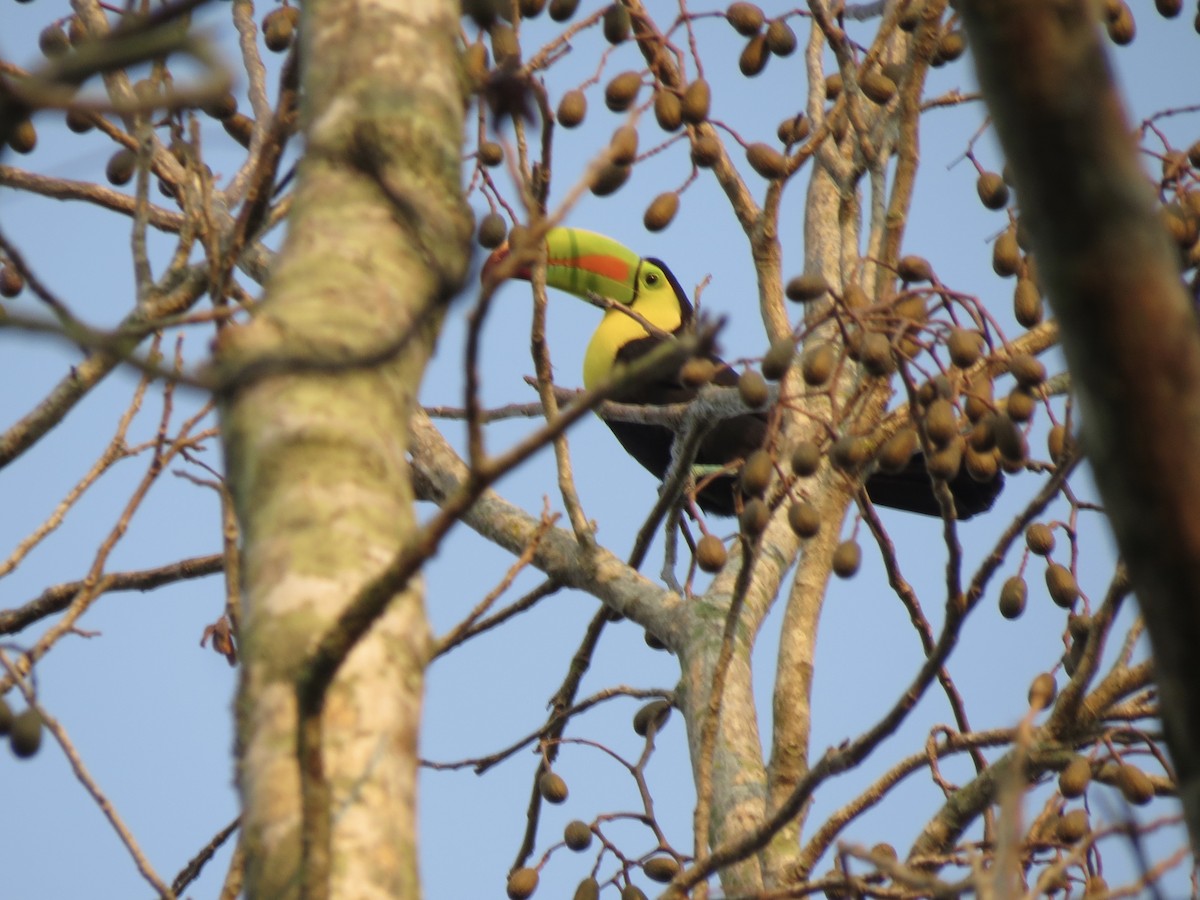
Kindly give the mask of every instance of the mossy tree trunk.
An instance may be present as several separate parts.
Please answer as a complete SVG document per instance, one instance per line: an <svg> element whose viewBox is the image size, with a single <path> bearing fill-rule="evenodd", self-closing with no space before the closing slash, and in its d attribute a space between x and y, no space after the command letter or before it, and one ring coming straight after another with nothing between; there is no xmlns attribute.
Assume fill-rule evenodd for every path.
<svg viewBox="0 0 1200 900"><path fill-rule="evenodd" d="M324 701L322 757L329 809L328 879L308 863L303 846L296 685L312 648L356 594L417 532L407 455L409 419L441 321L441 309L464 274L470 217L461 195L459 162L463 115L456 46L458 4L452 0L403 0L369 4L348 0L306 2L302 26L303 129L306 142L286 243L279 254L260 313L249 326L225 332L216 360L225 391L222 410L227 466L244 537L243 675L238 700L238 778L244 805L247 898L308 896L404 898L420 896L416 859L416 749L429 636L419 580L410 582L345 660Z"/></svg>

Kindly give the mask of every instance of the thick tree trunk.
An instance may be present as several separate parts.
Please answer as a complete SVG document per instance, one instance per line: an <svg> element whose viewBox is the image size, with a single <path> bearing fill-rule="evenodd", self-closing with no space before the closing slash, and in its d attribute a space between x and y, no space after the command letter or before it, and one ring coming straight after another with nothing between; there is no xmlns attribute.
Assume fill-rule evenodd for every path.
<svg viewBox="0 0 1200 900"><path fill-rule="evenodd" d="M413 581L350 654L325 697L322 752L330 826L327 881L302 851L296 681L315 643L366 581L377 574L417 530L406 454L407 424L441 319L441 308L465 270L469 217L461 197L459 164L463 115L456 46L458 4L452 0L400 0L372 3L306 2L302 24L305 156L301 164L290 227L259 315L248 327L227 331L218 351L228 472L244 536L243 676L238 701L238 780L242 791L247 898L308 896L401 898L420 896L416 862L416 745L429 636L419 582Z"/></svg>
<svg viewBox="0 0 1200 900"><path fill-rule="evenodd" d="M1194 847L1200 845L1200 710L1195 649L1200 639L1200 606L1195 599L1200 577L1200 328L1180 278L1178 254L1156 214L1153 192L1144 173L1103 51L1093 4L1087 0L963 0L960 4L990 111L1016 179L1017 192L1049 298L1061 325L1063 345L1082 409L1084 444L1121 550L1131 572L1152 643L1164 722Z"/></svg>

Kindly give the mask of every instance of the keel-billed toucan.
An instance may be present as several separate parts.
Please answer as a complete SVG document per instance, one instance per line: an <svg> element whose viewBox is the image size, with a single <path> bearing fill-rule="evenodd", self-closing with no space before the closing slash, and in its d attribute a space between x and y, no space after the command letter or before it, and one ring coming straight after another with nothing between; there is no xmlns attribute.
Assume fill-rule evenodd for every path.
<svg viewBox="0 0 1200 900"><path fill-rule="evenodd" d="M626 305L663 331L677 334L694 326L694 309L679 282L660 260L640 257L610 238L584 230L560 227L546 233L546 285L582 297L592 293ZM590 389L605 380L618 364L631 362L653 349L664 338L652 336L633 318L618 309L607 310L585 353L583 371L584 385ZM865 485L872 502L894 508L935 516L941 515L921 453L916 453L906 469L894 474L877 472L868 478ZM694 461L701 466L722 466L746 457L763 446L767 435L767 419L764 413L747 413L723 420L713 427L701 444ZM625 449L641 464L661 479L669 468L674 432L666 426L605 419L607 424ZM698 392L673 376L639 384L618 399L629 404L662 405L691 401ZM963 470L950 484L959 518L965 519L990 507L999 489L999 480L990 484L975 483ZM713 480L696 497L701 508L716 515L734 515L737 477L728 473ZM714 355L716 385L736 385L737 373ZM507 255L507 244L494 252L483 269L486 275ZM529 278L528 267L514 272L515 277Z"/></svg>

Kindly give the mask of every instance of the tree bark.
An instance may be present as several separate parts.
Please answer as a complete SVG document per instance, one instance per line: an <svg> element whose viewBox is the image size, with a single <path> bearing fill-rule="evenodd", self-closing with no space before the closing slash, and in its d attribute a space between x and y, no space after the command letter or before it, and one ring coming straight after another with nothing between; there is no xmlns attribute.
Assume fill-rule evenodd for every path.
<svg viewBox="0 0 1200 900"><path fill-rule="evenodd" d="M456 45L458 4L450 0L398 0L372 4L319 0L305 4L301 27L306 153L301 163L289 231L258 316L245 328L227 329L217 351L227 468L244 538L242 678L238 700L238 780L242 796L247 897L419 897L416 858L416 752L424 669L431 648L419 580L411 582L347 658L326 697L323 718L323 772L331 826L324 854L329 876L302 851L295 684L313 646L351 599L417 532L407 453L409 420L447 300L464 275L471 220L459 187L463 113Z"/></svg>
<svg viewBox="0 0 1200 900"><path fill-rule="evenodd" d="M1050 302L1060 322L1065 353L1082 410L1083 442L1123 556L1129 567L1152 643L1165 727L1194 848L1200 846L1200 692L1196 691L1195 649L1200 640L1200 605L1195 600L1200 577L1200 333L1193 305L1181 283L1179 255L1157 215L1154 194L1143 169L1103 50L1093 4L1085 0L962 0L960 5L989 108L1016 181L1017 193Z"/></svg>

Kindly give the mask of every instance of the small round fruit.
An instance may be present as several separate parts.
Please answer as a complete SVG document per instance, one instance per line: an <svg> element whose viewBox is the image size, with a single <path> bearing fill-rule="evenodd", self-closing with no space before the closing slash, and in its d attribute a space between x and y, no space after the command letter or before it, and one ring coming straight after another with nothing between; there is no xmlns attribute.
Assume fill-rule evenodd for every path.
<svg viewBox="0 0 1200 900"><path fill-rule="evenodd" d="M636 71L625 71L614 77L605 88L605 101L608 108L615 112L623 112L627 110L634 104L641 87L641 76Z"/></svg>
<svg viewBox="0 0 1200 900"><path fill-rule="evenodd" d="M14 755L22 759L31 757L38 752L41 743L43 726L41 717L34 709L28 708L13 717L9 736L10 746Z"/></svg>
<svg viewBox="0 0 1200 900"><path fill-rule="evenodd" d="M968 368L980 359L982 339L978 332L961 328L954 328L947 341L947 349L952 363L959 368Z"/></svg>
<svg viewBox="0 0 1200 900"><path fill-rule="evenodd" d="M804 538L811 538L819 532L821 524L820 513L814 505L806 501L798 501L789 507L788 516L789 525L797 536Z"/></svg>
<svg viewBox="0 0 1200 900"><path fill-rule="evenodd" d="M747 536L756 537L765 531L770 519L770 509L764 501L758 498L754 498L745 503L740 519L740 524L743 531Z"/></svg>
<svg viewBox="0 0 1200 900"><path fill-rule="evenodd" d="M697 544L696 559L698 567L703 571L710 574L714 574L723 568L727 560L727 552L722 541L714 535L709 534L703 536Z"/></svg>
<svg viewBox="0 0 1200 900"><path fill-rule="evenodd" d="M550 0L549 8L548 12L551 19L556 22L563 22L568 20L574 15L578 8L580 0Z"/></svg>
<svg viewBox="0 0 1200 900"><path fill-rule="evenodd" d="M955 60L962 56L966 46L965 38L961 32L955 31L946 31L939 40L936 53L942 60L947 62Z"/></svg>
<svg viewBox="0 0 1200 900"><path fill-rule="evenodd" d="M657 123L664 131L671 132L677 131L682 125L683 118L682 113L682 101L676 93L665 89L660 89L655 92L654 105L654 112Z"/></svg>
<svg viewBox="0 0 1200 900"><path fill-rule="evenodd" d="M830 461L835 468L849 474L854 474L870 460L871 452L870 442L860 436L846 435L836 440L830 450Z"/></svg>
<svg viewBox="0 0 1200 900"><path fill-rule="evenodd" d="M919 257L911 253L910 256L902 257L896 265L896 273L906 281L930 281L934 274L934 266L929 265L929 260L924 257Z"/></svg>
<svg viewBox="0 0 1200 900"><path fill-rule="evenodd" d="M914 429L903 429L887 440L880 449L878 460L881 471L891 474L897 474L905 469L916 451L918 443L918 435Z"/></svg>
<svg viewBox="0 0 1200 900"><path fill-rule="evenodd" d="M868 373L877 377L885 377L895 371L896 363L893 356L891 344L887 336L879 332L870 332L863 335L861 346L859 352L861 363Z"/></svg>
<svg viewBox="0 0 1200 900"><path fill-rule="evenodd" d="M621 188L627 181L631 174L632 169L629 165L611 164L604 165L595 175L590 188L592 193L597 197L609 196Z"/></svg>
<svg viewBox="0 0 1200 900"><path fill-rule="evenodd" d="M1017 427L1013 420L1006 415L1000 415L994 420L993 427L997 447L1003 461L1013 464L1022 464L1028 455L1028 447L1026 438Z"/></svg>
<svg viewBox="0 0 1200 900"><path fill-rule="evenodd" d="M585 850L592 844L593 834L588 824L580 820L573 820L566 825L564 831L564 841L567 847L573 851L580 852Z"/></svg>
<svg viewBox="0 0 1200 900"><path fill-rule="evenodd" d="M1010 621L1020 617L1025 608L1027 597L1027 585L1025 579L1020 576L1012 576L1005 581L1000 593L999 602L999 609L1002 616Z"/></svg>
<svg viewBox="0 0 1200 900"><path fill-rule="evenodd" d="M817 387L826 384L830 379L836 367L837 359L834 349L828 344L819 344L806 350L802 358L801 365L802 376L807 385Z"/></svg>
<svg viewBox="0 0 1200 900"><path fill-rule="evenodd" d="M671 712L671 705L665 700L655 700L646 704L638 710L633 719L633 727L636 734L645 737L652 725L659 732L664 726Z"/></svg>
<svg viewBox="0 0 1200 900"><path fill-rule="evenodd" d="M683 385L693 388L698 388L710 383L715 373L715 366L711 360L701 357L693 357L683 364L680 370L680 380Z"/></svg>
<svg viewBox="0 0 1200 900"><path fill-rule="evenodd" d="M494 167L502 163L504 159L504 152L502 147L499 143L492 141L483 141L478 148L477 156L480 162L484 165L490 167Z"/></svg>
<svg viewBox="0 0 1200 900"><path fill-rule="evenodd" d="M797 46L797 38L793 29L782 19L775 19L768 24L766 32L766 44L769 51L773 54L780 57L788 57L794 52Z"/></svg>
<svg viewBox="0 0 1200 900"><path fill-rule="evenodd" d="M999 461L996 453L992 450L981 451L974 448L968 443L962 460L970 478L979 483L989 483L994 480L999 471Z"/></svg>
<svg viewBox="0 0 1200 900"><path fill-rule="evenodd" d="M629 12L621 3L614 3L604 11L602 30L605 38L611 45L618 45L629 38L632 24Z"/></svg>
<svg viewBox="0 0 1200 900"><path fill-rule="evenodd" d="M787 283L785 290L786 298L794 302L801 303L809 302L820 299L827 295L829 291L829 284L822 275L814 273L807 273L791 278Z"/></svg>
<svg viewBox="0 0 1200 900"><path fill-rule="evenodd" d="M697 79L688 85L684 92L682 103L682 116L684 121L690 124L699 124L708 118L711 105L711 89L706 79Z"/></svg>
<svg viewBox="0 0 1200 900"><path fill-rule="evenodd" d="M1059 606L1066 609L1071 609L1079 596L1079 589L1075 578L1069 569L1060 564L1051 564L1046 568L1045 579L1047 588L1052 600Z"/></svg>
<svg viewBox="0 0 1200 900"><path fill-rule="evenodd" d="M795 446L791 458L791 469L797 475L803 477L810 476L816 472L819 466L821 455L818 447L810 441L802 441Z"/></svg>
<svg viewBox="0 0 1200 900"><path fill-rule="evenodd" d="M657 232L664 230L671 222L679 210L679 195L673 191L667 191L656 196L647 208L644 215L644 226L648 231Z"/></svg>
<svg viewBox="0 0 1200 900"><path fill-rule="evenodd" d="M639 888L631 884L627 884L622 890L620 896L620 900L647 900L645 893Z"/></svg>
<svg viewBox="0 0 1200 900"><path fill-rule="evenodd" d="M833 573L842 578L850 578L858 572L861 564L861 549L855 540L847 540L840 543L834 551L832 562Z"/></svg>
<svg viewBox="0 0 1200 900"><path fill-rule="evenodd" d="M635 127L626 125L619 128L615 131L610 142L609 149L610 157L612 162L619 165L630 165L636 160L638 145L638 136Z"/></svg>
<svg viewBox="0 0 1200 900"><path fill-rule="evenodd" d="M1092 776L1091 765L1086 757L1075 755L1061 772L1058 781L1059 790L1063 797L1069 799L1074 799L1084 794L1088 787Z"/></svg>
<svg viewBox="0 0 1200 900"><path fill-rule="evenodd" d="M765 35L759 34L751 38L739 56L739 68L742 74L747 77L754 77L761 74L770 58L770 53L768 49Z"/></svg>
<svg viewBox="0 0 1200 900"><path fill-rule="evenodd" d="M1001 277L1011 277L1019 272L1021 265L1021 254L1015 228L1010 227L993 243L993 258L992 263L994 272Z"/></svg>
<svg viewBox="0 0 1200 900"><path fill-rule="evenodd" d="M1042 384L1046 377L1046 370L1045 365L1029 353L1017 353L1011 359L1009 365L1009 371L1020 386L1029 389L1035 388Z"/></svg>
<svg viewBox="0 0 1200 900"><path fill-rule="evenodd" d="M767 144L759 142L750 145L746 150L747 160L752 168L761 176L768 179L776 179L787 175L787 161L783 154Z"/></svg>
<svg viewBox="0 0 1200 900"><path fill-rule="evenodd" d="M721 145L719 141L714 135L705 133L696 136L691 148L691 159L694 165L700 168L708 168L713 166L721 156Z"/></svg>
<svg viewBox="0 0 1200 900"><path fill-rule="evenodd" d="M763 376L768 380L775 381L782 379L790 367L795 354L795 345L793 339L789 337L783 337L773 342L764 357L761 366Z"/></svg>
<svg viewBox="0 0 1200 900"><path fill-rule="evenodd" d="M1025 537L1027 546L1032 553L1042 556L1047 556L1054 549L1055 539L1052 529L1044 523L1033 523L1027 528Z"/></svg>
<svg viewBox="0 0 1200 900"><path fill-rule="evenodd" d="M1062 460L1068 448L1070 441L1067 434L1066 426L1062 424L1056 424L1050 430L1047 437L1047 448L1051 458L1056 463Z"/></svg>
<svg viewBox="0 0 1200 900"><path fill-rule="evenodd" d="M1056 695L1056 684L1052 674L1044 672L1036 676L1030 686L1028 694L1029 706L1036 710L1045 709L1053 703Z"/></svg>
<svg viewBox="0 0 1200 900"><path fill-rule="evenodd" d="M495 249L503 243L507 235L507 224L503 216L495 212L489 212L482 218L478 231L478 243L486 249Z"/></svg>
<svg viewBox="0 0 1200 900"><path fill-rule="evenodd" d="M781 143L788 145L796 144L805 139L811 131L811 121L800 112L795 115L783 120L777 128L777 136Z"/></svg>
<svg viewBox="0 0 1200 900"><path fill-rule="evenodd" d="M861 78L859 86L865 96L874 103L878 105L883 105L887 103L896 95L897 87L894 81L889 77L881 72L872 70L867 73Z"/></svg>
<svg viewBox="0 0 1200 900"><path fill-rule="evenodd" d="M580 882L575 891L573 896L573 900L598 900L599 896L599 882L594 878L589 877Z"/></svg>
<svg viewBox="0 0 1200 900"><path fill-rule="evenodd" d="M8 140L9 146L16 152L20 154L28 154L35 149L37 142L37 133L35 127L30 119L23 119L12 128Z"/></svg>
<svg viewBox="0 0 1200 900"><path fill-rule="evenodd" d="M646 861L643 867L646 876L657 883L669 883L679 871L679 863L671 856L656 856Z"/></svg>
<svg viewBox="0 0 1200 900"><path fill-rule="evenodd" d="M584 92L575 88L565 93L560 101L557 112L557 119L564 128L575 128L583 122L587 112L587 101Z"/></svg>
<svg viewBox="0 0 1200 900"><path fill-rule="evenodd" d="M543 799L552 804L561 804L567 800L569 793L568 786L563 778L555 772L547 771L540 776L538 782L538 789Z"/></svg>
<svg viewBox="0 0 1200 900"><path fill-rule="evenodd" d="M825 84L825 92L826 100L833 101L841 94L843 87L843 80L840 73L834 73L826 77Z"/></svg>
<svg viewBox="0 0 1200 900"><path fill-rule="evenodd" d="M513 871L509 876L506 889L507 895L511 900L524 900L532 896L537 887L539 879L537 870L532 868L520 868Z"/></svg>
<svg viewBox="0 0 1200 900"><path fill-rule="evenodd" d="M1118 788L1128 802L1134 805L1144 805L1150 802L1154 795L1154 787L1150 778L1140 768L1123 762L1118 769L1115 781Z"/></svg>
<svg viewBox="0 0 1200 900"><path fill-rule="evenodd" d="M0 695L0 736L5 736L11 731L14 715L10 706L4 698Z"/></svg>
<svg viewBox="0 0 1200 900"><path fill-rule="evenodd" d="M740 34L746 37L751 37L758 34L765 20L762 9L753 3L745 2L735 2L730 4L726 11L726 18L730 25Z"/></svg>
<svg viewBox="0 0 1200 900"><path fill-rule="evenodd" d="M749 496L760 496L765 493L774 470L771 454L765 450L758 450L750 455L743 466L741 477L742 492Z"/></svg>
<svg viewBox="0 0 1200 900"><path fill-rule="evenodd" d="M743 403L754 410L760 408L768 402L770 394L766 381L761 374L753 370L745 370L738 379L738 390Z"/></svg>
<svg viewBox="0 0 1200 900"><path fill-rule="evenodd" d="M5 262L0 267L0 296L11 299L19 295L25 287L25 279L19 270L9 262Z"/></svg>
<svg viewBox="0 0 1200 900"><path fill-rule="evenodd" d="M1009 201L1009 189L1002 176L997 172L985 171L978 176L976 187L981 201L986 208L993 210L1003 209Z"/></svg>
<svg viewBox="0 0 1200 900"><path fill-rule="evenodd" d="M958 423L953 405L947 400L943 398L938 398L927 408L924 419L924 428L926 435L931 442L940 447L948 445L959 433Z"/></svg>
<svg viewBox="0 0 1200 900"><path fill-rule="evenodd" d="M38 42L39 48L45 57L52 58L61 56L70 50L71 46L69 38L65 30L60 23L53 23L44 28L39 34Z"/></svg>
<svg viewBox="0 0 1200 900"><path fill-rule="evenodd" d="M1087 812L1082 809L1076 809L1062 815L1056 823L1056 833L1058 838L1065 843L1074 843L1088 834L1090 830Z"/></svg>
<svg viewBox="0 0 1200 900"><path fill-rule="evenodd" d="M276 53L286 51L291 45L296 28L298 10L288 7L279 7L269 12L263 19L262 26L265 46L271 51Z"/></svg>
<svg viewBox="0 0 1200 900"><path fill-rule="evenodd" d="M1030 278L1018 278L1013 297L1014 315L1019 324L1026 328L1031 328L1041 322L1044 316L1044 305L1041 294L1034 280Z"/></svg>

